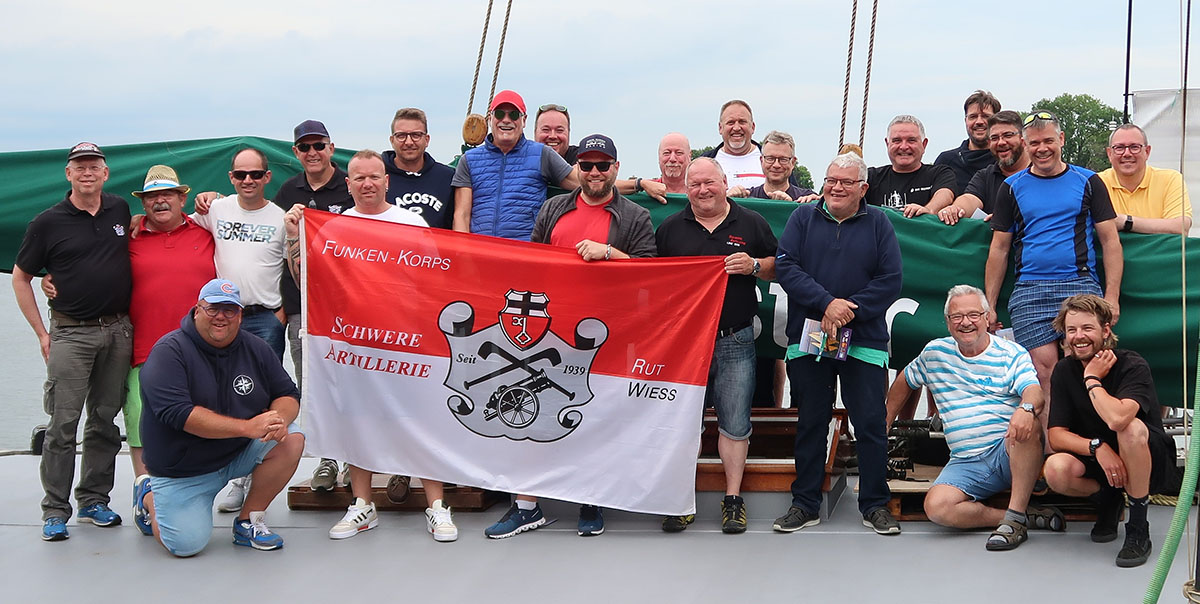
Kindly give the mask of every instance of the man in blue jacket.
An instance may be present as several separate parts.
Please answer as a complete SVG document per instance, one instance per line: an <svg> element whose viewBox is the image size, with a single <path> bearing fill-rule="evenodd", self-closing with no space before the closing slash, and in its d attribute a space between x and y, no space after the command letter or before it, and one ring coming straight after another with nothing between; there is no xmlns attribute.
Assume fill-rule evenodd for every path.
<svg viewBox="0 0 1200 604"><path fill-rule="evenodd" d="M865 202L867 166L855 153L836 156L825 173L823 200L799 206L790 218L779 242L776 266L776 278L789 297L786 366L792 386L792 404L798 411L795 451L796 478L792 485L792 505L786 514L775 521L774 530L788 533L819 523L819 509L826 454L826 439L840 376L841 398L855 427L860 474L858 502L864 525L881 534L899 534L901 529L886 507L890 494L886 481L885 403L889 334L884 315L901 292L902 274L900 250L893 228L885 213ZM851 330L847 357L843 360L804 353L802 344L809 336L804 328L806 319L818 321L824 334L837 334L843 327Z"/></svg>
<svg viewBox="0 0 1200 604"><path fill-rule="evenodd" d="M153 349L141 372L141 390L145 409L141 422L145 463L149 473L136 479L134 502L135 520L144 534L156 536L168 551L179 557L195 555L206 546L212 532L212 508L215 497L229 480L253 474L253 481L233 530L233 543L262 550L279 549L284 541L265 526L264 511L293 475L304 447L304 435L291 431L299 410L299 392L266 342L250 333L240 333L243 306L238 287L225 279L213 279L202 288L195 309L182 319L180 328L162 337Z"/></svg>

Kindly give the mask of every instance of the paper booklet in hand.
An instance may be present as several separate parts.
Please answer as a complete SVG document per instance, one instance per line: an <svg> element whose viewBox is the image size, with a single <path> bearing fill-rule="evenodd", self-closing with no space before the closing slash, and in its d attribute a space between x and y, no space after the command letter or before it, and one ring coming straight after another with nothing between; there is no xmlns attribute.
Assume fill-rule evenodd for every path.
<svg viewBox="0 0 1200 604"><path fill-rule="evenodd" d="M831 335L824 332L820 321L806 318L803 330L805 335L801 343L801 351L821 357L826 357L844 361L847 357L852 332L851 328L842 328L837 330L836 334Z"/></svg>

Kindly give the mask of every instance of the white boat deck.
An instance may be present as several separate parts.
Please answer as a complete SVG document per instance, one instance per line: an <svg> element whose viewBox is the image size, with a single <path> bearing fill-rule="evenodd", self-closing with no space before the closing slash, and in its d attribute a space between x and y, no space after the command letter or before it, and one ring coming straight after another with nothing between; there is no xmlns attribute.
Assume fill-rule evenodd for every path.
<svg viewBox="0 0 1200 604"><path fill-rule="evenodd" d="M9 487L0 492L0 552L6 602L197 602L376 601L638 603L704 602L1011 603L1015 601L1108 603L1141 602L1171 518L1171 508L1152 506L1150 519L1155 549L1149 563L1137 569L1117 569L1113 560L1123 541L1096 545L1089 540L1090 523L1072 523L1065 533L1031 532L1031 540L1012 552L986 552L983 545L988 531L959 532L922 522L905 522L900 537L878 536L862 525L850 487L829 521L791 535L774 533L770 523L788 508L789 495L781 493L747 493L750 530L741 536L721 534L718 494L700 493L698 522L681 534L662 534L658 517L607 511L605 534L587 539L576 536L577 506L561 502L544 502L547 517L560 519L553 525L503 541L486 540L482 530L504 512L500 504L483 513L455 512L459 541L439 544L426 535L423 514L382 512L379 528L344 541L330 541L326 532L342 512L289 511L283 493L268 510L267 523L287 541L282 551L262 552L231 545L231 514L214 514L213 538L206 550L192 559L176 559L134 527L130 513L132 473L127 456L120 456L112 504L126 522L116 529L69 522L70 540L52 543L40 541L38 456L0 456L0 477ZM1187 545L1181 545L1160 601L1181 602L1181 586L1189 577ZM317 460L303 459L296 478L308 478Z"/></svg>

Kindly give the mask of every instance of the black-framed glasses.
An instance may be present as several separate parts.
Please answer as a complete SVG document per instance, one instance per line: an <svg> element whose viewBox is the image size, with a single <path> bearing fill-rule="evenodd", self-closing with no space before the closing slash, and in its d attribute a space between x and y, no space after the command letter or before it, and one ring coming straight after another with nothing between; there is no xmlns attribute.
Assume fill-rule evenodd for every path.
<svg viewBox="0 0 1200 604"><path fill-rule="evenodd" d="M1011 141L1019 137L1019 133L1013 131L1009 131L1001 134L993 134L988 137L989 141L994 142L998 142L1001 140L1007 141Z"/></svg>
<svg viewBox="0 0 1200 604"><path fill-rule="evenodd" d="M774 156L768 156L764 155L760 157L764 163L768 164L772 164L776 163L781 164L786 164L791 162L793 158L792 157Z"/></svg>
<svg viewBox="0 0 1200 604"><path fill-rule="evenodd" d="M253 180L259 180L265 177L266 170L235 170L230 173L234 179L240 181L248 177L249 177Z"/></svg>
<svg viewBox="0 0 1200 604"><path fill-rule="evenodd" d="M972 311L974 312L961 313L957 313L946 315L947 319L952 323L960 323L965 319L973 322L978 321L985 316L986 313L978 311Z"/></svg>
<svg viewBox="0 0 1200 604"><path fill-rule="evenodd" d="M302 153L307 153L311 149L318 151L324 151L328 144L324 142L316 142L314 143L298 143L295 145L296 149Z"/></svg>
<svg viewBox="0 0 1200 604"><path fill-rule="evenodd" d="M198 307L210 318L215 318L219 316L228 319L234 318L242 312L241 308L234 305L210 305L198 304Z"/></svg>
<svg viewBox="0 0 1200 604"><path fill-rule="evenodd" d="M590 161L579 161L578 165L582 173L586 173L591 172L594 167L601 173L607 172L616 161L598 161L594 162Z"/></svg>
<svg viewBox="0 0 1200 604"><path fill-rule="evenodd" d="M1057 118L1051 113L1044 111L1039 111L1029 114L1023 121L1023 126L1027 126L1036 120L1044 120L1058 123Z"/></svg>
<svg viewBox="0 0 1200 604"><path fill-rule="evenodd" d="M1136 144L1123 144L1113 145L1109 147L1115 154L1120 155L1124 154L1127 150L1130 154L1137 155L1142 151L1145 145L1134 143Z"/></svg>
<svg viewBox="0 0 1200 604"><path fill-rule="evenodd" d="M426 132L416 131L418 132L393 132L392 137L399 142L403 142L408 139L410 139L415 142L419 141L426 136Z"/></svg>
<svg viewBox="0 0 1200 604"><path fill-rule="evenodd" d="M515 122L525 114L518 110L507 110L497 109L492 113L496 120L502 120L507 116L510 120Z"/></svg>
<svg viewBox="0 0 1200 604"><path fill-rule="evenodd" d="M838 179L826 177L824 180L824 186L830 189L839 184L845 188L849 188L865 181L858 179Z"/></svg>

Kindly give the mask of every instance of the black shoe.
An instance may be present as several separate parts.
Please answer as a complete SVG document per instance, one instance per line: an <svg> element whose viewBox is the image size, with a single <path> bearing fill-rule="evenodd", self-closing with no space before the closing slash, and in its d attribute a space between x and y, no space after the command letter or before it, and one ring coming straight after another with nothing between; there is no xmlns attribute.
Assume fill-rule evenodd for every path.
<svg viewBox="0 0 1200 604"><path fill-rule="evenodd" d="M678 516L668 516L663 518L662 525L662 531L670 533L676 533L684 531L687 527L695 521L695 515L693 514Z"/></svg>
<svg viewBox="0 0 1200 604"><path fill-rule="evenodd" d="M1147 524L1142 526L1132 526L1126 523L1126 536L1124 544L1116 558L1116 566L1124 568L1136 567L1145 563L1148 559L1152 546Z"/></svg>
<svg viewBox="0 0 1200 604"><path fill-rule="evenodd" d="M794 532L798 530L819 524L820 520L819 514L810 513L797 506L791 506L785 515L776 519L773 525L774 530L780 532Z"/></svg>
<svg viewBox="0 0 1200 604"><path fill-rule="evenodd" d="M1098 543L1105 543L1113 541L1117 538L1119 519L1124 507L1124 500L1123 491L1106 487L1102 487L1100 492L1093 496L1097 506L1097 520L1091 531L1091 541Z"/></svg>
<svg viewBox="0 0 1200 604"><path fill-rule="evenodd" d="M734 495L726 495L721 503L722 513L722 532L728 534L737 534L744 533L747 529L747 519L745 509L745 502L740 496Z"/></svg>
<svg viewBox="0 0 1200 604"><path fill-rule="evenodd" d="M863 522L864 526L871 528L877 533L883 535L895 535L901 533L901 528L898 522L894 518L890 511L885 507L880 507L863 516Z"/></svg>

